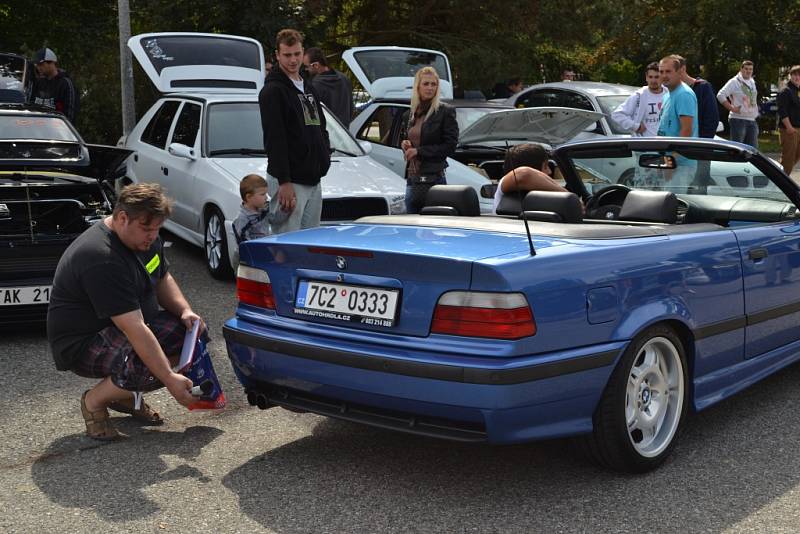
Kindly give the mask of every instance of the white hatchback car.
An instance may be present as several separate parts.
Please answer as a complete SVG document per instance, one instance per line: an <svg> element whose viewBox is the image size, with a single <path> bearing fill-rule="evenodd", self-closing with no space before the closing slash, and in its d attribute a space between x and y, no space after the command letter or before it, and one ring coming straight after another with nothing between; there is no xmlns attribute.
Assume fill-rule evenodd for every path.
<svg viewBox="0 0 800 534"><path fill-rule="evenodd" d="M134 153L127 161L126 182L158 182L175 201L173 216L164 224L167 229L191 243L205 248L208 269L214 277L229 277L239 258L232 225L240 210L239 182L245 175L253 173L265 176L267 166L257 97L265 78L263 49L257 40L229 35L188 33L160 33L133 36L127 44L145 72L163 95L145 114L123 142ZM333 115L324 109L332 152L331 169L322 180L323 200L322 223L344 222L368 215L404 213L405 183L398 176L368 156L371 145L358 143Z"/></svg>

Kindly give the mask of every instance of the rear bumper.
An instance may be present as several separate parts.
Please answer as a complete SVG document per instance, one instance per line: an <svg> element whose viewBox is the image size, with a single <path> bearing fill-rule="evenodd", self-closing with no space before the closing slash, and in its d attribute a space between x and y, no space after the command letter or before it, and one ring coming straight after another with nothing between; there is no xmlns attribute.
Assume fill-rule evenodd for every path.
<svg viewBox="0 0 800 534"><path fill-rule="evenodd" d="M580 434L591 431L592 414L625 343L607 344L570 351L517 358L457 358L444 354L438 363L436 355L427 351L392 350L370 343L346 343L333 339L304 336L234 318L226 323L223 331L232 365L251 403L273 404L402 431L464 441L486 441L494 443L509 443Z"/></svg>

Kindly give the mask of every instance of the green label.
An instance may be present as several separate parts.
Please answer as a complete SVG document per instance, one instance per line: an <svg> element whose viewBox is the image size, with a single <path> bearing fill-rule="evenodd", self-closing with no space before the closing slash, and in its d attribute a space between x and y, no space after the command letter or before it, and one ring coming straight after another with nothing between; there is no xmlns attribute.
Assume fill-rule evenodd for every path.
<svg viewBox="0 0 800 534"><path fill-rule="evenodd" d="M148 273L151 274L159 267L160 263L160 258L158 254L156 254L145 266Z"/></svg>

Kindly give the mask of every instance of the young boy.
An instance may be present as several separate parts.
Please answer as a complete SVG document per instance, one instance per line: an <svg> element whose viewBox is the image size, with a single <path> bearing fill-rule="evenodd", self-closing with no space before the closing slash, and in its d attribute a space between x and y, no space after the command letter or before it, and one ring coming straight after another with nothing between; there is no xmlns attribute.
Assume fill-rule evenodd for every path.
<svg viewBox="0 0 800 534"><path fill-rule="evenodd" d="M267 182L263 177L253 174L249 174L240 181L240 194L243 202L238 216L233 224L234 233L237 239L237 243L270 235L269 217L269 210L267 204Z"/></svg>

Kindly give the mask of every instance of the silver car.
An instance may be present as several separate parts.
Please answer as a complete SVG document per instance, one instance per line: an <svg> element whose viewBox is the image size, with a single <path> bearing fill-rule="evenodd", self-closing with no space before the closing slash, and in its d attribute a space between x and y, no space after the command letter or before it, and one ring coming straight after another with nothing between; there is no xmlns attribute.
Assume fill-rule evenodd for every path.
<svg viewBox="0 0 800 534"><path fill-rule="evenodd" d="M576 136L574 140L590 139L605 136L613 136L620 135L629 136L630 132L624 130L610 119L611 114L616 107L623 102L640 87L600 82L575 81L573 82L558 82L538 84L525 89L505 100L503 103L519 108L566 107L593 111L603 113L604 117L600 119L593 125Z"/></svg>

